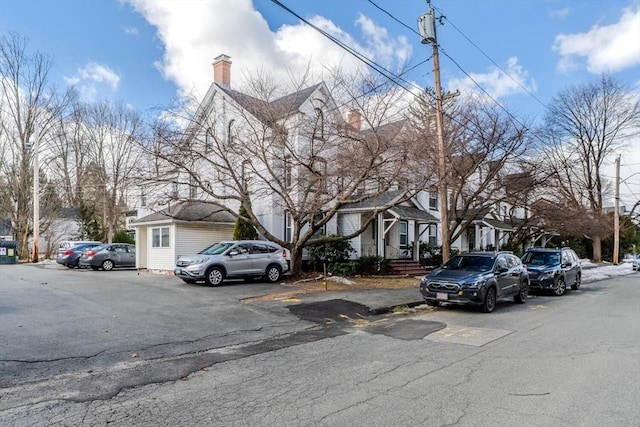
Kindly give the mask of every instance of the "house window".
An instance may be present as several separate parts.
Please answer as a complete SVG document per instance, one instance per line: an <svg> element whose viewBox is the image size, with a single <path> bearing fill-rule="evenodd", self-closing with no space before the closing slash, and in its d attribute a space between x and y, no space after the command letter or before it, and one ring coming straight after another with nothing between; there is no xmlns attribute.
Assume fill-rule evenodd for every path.
<svg viewBox="0 0 640 427"><path fill-rule="evenodd" d="M316 121L313 133L312 139L315 139L324 140L324 117L321 109L315 107Z"/></svg>
<svg viewBox="0 0 640 427"><path fill-rule="evenodd" d="M152 228L152 248L169 248L169 227L159 227L157 228Z"/></svg>
<svg viewBox="0 0 640 427"><path fill-rule="evenodd" d="M327 162L323 158L317 157L313 157L310 162L309 166L309 170L305 171L308 178L308 187L309 191L314 192L325 192L326 188L325 181L327 173Z"/></svg>
<svg viewBox="0 0 640 427"><path fill-rule="evenodd" d="M171 194L173 198L178 198L179 192L179 186L178 182L173 182L172 185L172 192Z"/></svg>
<svg viewBox="0 0 640 427"><path fill-rule="evenodd" d="M193 177L190 177L189 182L189 195L190 199L197 199L198 195L198 187Z"/></svg>
<svg viewBox="0 0 640 427"><path fill-rule="evenodd" d="M233 129L235 121L233 118L229 123L228 125L227 132L227 140L229 145L230 145L234 142Z"/></svg>
<svg viewBox="0 0 640 427"><path fill-rule="evenodd" d="M436 189L431 189L429 193L429 209L434 210L438 210L438 193Z"/></svg>
<svg viewBox="0 0 640 427"><path fill-rule="evenodd" d="M291 157L290 155L286 155L284 159L284 174L283 179L284 187L287 188L291 188L292 182L292 166Z"/></svg>
<svg viewBox="0 0 640 427"><path fill-rule="evenodd" d="M437 244L437 225L435 224L429 224L428 227L428 244L431 246L436 246Z"/></svg>
<svg viewBox="0 0 640 427"><path fill-rule="evenodd" d="M399 224L399 229L400 247L404 247L408 246L408 225L407 221L400 221Z"/></svg>
<svg viewBox="0 0 640 427"><path fill-rule="evenodd" d="M147 206L147 201L146 194L144 188L140 188L140 206L143 207Z"/></svg>
<svg viewBox="0 0 640 427"><path fill-rule="evenodd" d="M284 224L285 236L284 240L288 242L292 242L292 235L293 219L290 213L289 212L285 212L284 219L285 223Z"/></svg>
<svg viewBox="0 0 640 427"><path fill-rule="evenodd" d="M313 219L313 223L316 224L320 222L324 219L324 214L322 213L318 213L316 214L315 214ZM323 236L326 235L326 223L320 227L315 234Z"/></svg>

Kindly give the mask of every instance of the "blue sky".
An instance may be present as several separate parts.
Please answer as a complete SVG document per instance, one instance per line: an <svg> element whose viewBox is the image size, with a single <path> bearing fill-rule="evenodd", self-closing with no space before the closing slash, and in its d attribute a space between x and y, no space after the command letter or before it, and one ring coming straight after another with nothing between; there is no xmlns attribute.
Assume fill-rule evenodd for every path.
<svg viewBox="0 0 640 427"><path fill-rule="evenodd" d="M244 77L260 70L271 73L276 79L287 79L287 72L301 73L310 62L319 77L323 66L340 66L348 70L361 66L355 59L270 0L52 0L0 0L0 33L15 31L29 38L29 48L51 55L55 65L50 78L60 87L75 83L85 100L111 99L123 101L142 110L166 107L176 95L204 93L213 79L212 60L224 52L232 58L232 86L241 89ZM594 80L601 72L607 72L636 90L640 90L640 0L433 0L431 4L444 19L437 30L442 53L440 58L443 89L451 91L477 90L469 75L502 104L534 121L540 121L546 103L567 85ZM417 18L429 9L425 0L281 0L286 6L392 71L397 71L418 64L431 56L431 46L421 44L415 31ZM433 86L432 61L428 61L405 76L419 87ZM624 177L640 171L640 141L634 141L638 155L621 170ZM640 180L633 192L640 195Z"/></svg>

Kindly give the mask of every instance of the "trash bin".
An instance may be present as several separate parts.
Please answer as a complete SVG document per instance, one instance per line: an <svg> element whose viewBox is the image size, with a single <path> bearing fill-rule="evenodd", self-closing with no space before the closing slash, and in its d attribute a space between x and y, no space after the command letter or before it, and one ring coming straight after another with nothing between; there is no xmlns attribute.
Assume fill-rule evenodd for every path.
<svg viewBox="0 0 640 427"><path fill-rule="evenodd" d="M17 242L8 240L0 240L0 264L16 264L18 259L17 252Z"/></svg>

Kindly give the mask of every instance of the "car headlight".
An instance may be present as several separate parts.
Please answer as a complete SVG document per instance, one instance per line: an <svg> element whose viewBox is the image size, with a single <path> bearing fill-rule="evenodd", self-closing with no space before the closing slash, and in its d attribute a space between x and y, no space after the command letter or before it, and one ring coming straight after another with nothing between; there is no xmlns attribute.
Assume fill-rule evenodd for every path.
<svg viewBox="0 0 640 427"><path fill-rule="evenodd" d="M548 270L550 271L546 271L541 274L541 278L542 280L552 278L560 271L557 270Z"/></svg>
<svg viewBox="0 0 640 427"><path fill-rule="evenodd" d="M481 287L486 283L486 279L479 279L474 282L464 283L463 286L471 288L477 288Z"/></svg>

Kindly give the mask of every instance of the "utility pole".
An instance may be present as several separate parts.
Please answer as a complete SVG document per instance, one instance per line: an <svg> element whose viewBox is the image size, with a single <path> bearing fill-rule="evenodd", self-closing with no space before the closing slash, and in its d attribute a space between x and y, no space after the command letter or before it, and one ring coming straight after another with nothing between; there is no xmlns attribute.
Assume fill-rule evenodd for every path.
<svg viewBox="0 0 640 427"><path fill-rule="evenodd" d="M37 127L34 120L33 132L34 142L33 147L34 151L33 192L33 225L32 262L37 263L39 260L39 205L39 137L37 131Z"/></svg>
<svg viewBox="0 0 640 427"><path fill-rule="evenodd" d="M619 154L616 159L615 193L614 212L614 238L613 257L612 261L614 265L618 265L619 251L619 236L620 232L619 215L619 201L620 197L619 193L620 181L620 160L621 156Z"/></svg>
<svg viewBox="0 0 640 427"><path fill-rule="evenodd" d="M439 190L442 245L442 262L444 263L448 261L450 254L448 208L448 198L446 180L446 168L443 115L443 100L441 88L439 62L438 48L435 25L435 10L430 4L430 0L426 0L429 7L429 12L423 15L418 18L418 25L423 44L431 44L433 49L433 60L435 84L436 110L436 129L437 133Z"/></svg>

